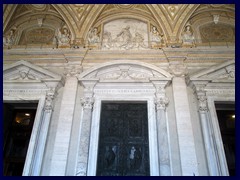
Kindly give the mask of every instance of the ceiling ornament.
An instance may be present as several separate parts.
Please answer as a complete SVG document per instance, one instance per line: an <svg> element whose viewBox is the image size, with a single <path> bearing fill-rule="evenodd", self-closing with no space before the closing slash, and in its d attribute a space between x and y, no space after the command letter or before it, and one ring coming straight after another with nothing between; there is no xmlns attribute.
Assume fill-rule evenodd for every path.
<svg viewBox="0 0 240 180"><path fill-rule="evenodd" d="M46 10L47 6L46 4L32 4L31 7L32 8L37 11L42 11Z"/></svg>
<svg viewBox="0 0 240 180"><path fill-rule="evenodd" d="M168 9L167 7L170 16L172 20L173 19L174 19L179 9L179 5L170 5L169 7L168 5Z"/></svg>
<svg viewBox="0 0 240 180"><path fill-rule="evenodd" d="M132 9L137 5L135 4L117 4L115 5L117 8L128 9Z"/></svg>

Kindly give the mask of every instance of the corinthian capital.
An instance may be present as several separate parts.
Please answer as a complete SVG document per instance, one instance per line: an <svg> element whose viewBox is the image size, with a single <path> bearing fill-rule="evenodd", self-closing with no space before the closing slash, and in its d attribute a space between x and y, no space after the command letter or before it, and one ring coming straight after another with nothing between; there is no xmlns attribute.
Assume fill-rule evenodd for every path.
<svg viewBox="0 0 240 180"><path fill-rule="evenodd" d="M208 110L207 103L207 97L204 95L199 95L198 98L199 107L199 111L204 112Z"/></svg>
<svg viewBox="0 0 240 180"><path fill-rule="evenodd" d="M92 97L84 97L80 99L82 105L84 109L92 109L93 107L94 102L94 98Z"/></svg>
<svg viewBox="0 0 240 180"><path fill-rule="evenodd" d="M168 105L169 101L170 100L166 97L159 97L161 98L156 98L155 100L156 108L157 110L161 109L165 110L167 105Z"/></svg>
<svg viewBox="0 0 240 180"><path fill-rule="evenodd" d="M53 108L53 104L54 92L55 91L51 90L48 92L47 93L45 100L44 110L48 112L52 110Z"/></svg>

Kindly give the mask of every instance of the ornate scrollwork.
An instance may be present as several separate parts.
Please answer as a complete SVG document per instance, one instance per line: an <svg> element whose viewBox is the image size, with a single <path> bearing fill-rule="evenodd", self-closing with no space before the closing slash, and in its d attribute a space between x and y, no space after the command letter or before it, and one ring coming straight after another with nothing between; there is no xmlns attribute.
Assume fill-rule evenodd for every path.
<svg viewBox="0 0 240 180"><path fill-rule="evenodd" d="M156 98L155 100L156 108L157 110L161 109L165 110L167 105L168 105L169 101L170 100L166 97L162 97L160 98Z"/></svg>
<svg viewBox="0 0 240 180"><path fill-rule="evenodd" d="M92 97L84 97L80 99L82 105L84 109L92 109L93 107L94 102L94 98Z"/></svg>

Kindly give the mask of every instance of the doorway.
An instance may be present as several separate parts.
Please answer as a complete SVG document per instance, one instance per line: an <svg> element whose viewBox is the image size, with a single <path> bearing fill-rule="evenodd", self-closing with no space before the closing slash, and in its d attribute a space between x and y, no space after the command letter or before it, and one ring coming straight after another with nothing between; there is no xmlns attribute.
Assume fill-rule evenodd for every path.
<svg viewBox="0 0 240 180"><path fill-rule="evenodd" d="M229 174L230 176L234 176L235 174L235 103L227 103L221 102L217 102L215 103L218 120L219 125L221 133L222 140L224 148L226 160L227 162Z"/></svg>
<svg viewBox="0 0 240 180"><path fill-rule="evenodd" d="M113 103L109 102L104 102L101 106L100 126L98 154L97 167L97 176L150 176L149 159L149 149L148 131L148 127L147 102L130 102L132 103L120 102Z"/></svg>
<svg viewBox="0 0 240 180"><path fill-rule="evenodd" d="M4 159L3 168L3 172L4 176L22 176L24 166L28 148L29 142L31 135L35 117L37 107L38 103L4 103L3 106L4 133L3 155Z"/></svg>

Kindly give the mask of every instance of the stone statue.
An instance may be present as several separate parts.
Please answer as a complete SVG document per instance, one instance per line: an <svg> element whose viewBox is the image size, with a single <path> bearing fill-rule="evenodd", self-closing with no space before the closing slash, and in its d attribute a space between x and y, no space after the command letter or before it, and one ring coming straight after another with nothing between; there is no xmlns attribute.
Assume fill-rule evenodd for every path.
<svg viewBox="0 0 240 180"><path fill-rule="evenodd" d="M95 28L91 28L88 34L88 44L96 44L100 42L100 38L98 34L98 30L97 27L93 27Z"/></svg>
<svg viewBox="0 0 240 180"><path fill-rule="evenodd" d="M162 42L163 42L163 38L162 37L157 29L157 27L153 26L151 30L150 35L151 47L154 48L161 48Z"/></svg>
<svg viewBox="0 0 240 180"><path fill-rule="evenodd" d="M55 42L57 39L57 43L58 47L61 46L70 46L70 41L71 41L70 37L70 33L68 28L67 28L65 25L62 29L58 28L56 33L56 37Z"/></svg>
<svg viewBox="0 0 240 180"><path fill-rule="evenodd" d="M9 50L12 46L13 44L14 46L15 38L15 30L13 29L11 29L9 33L4 37L3 38L3 45L8 47Z"/></svg>
<svg viewBox="0 0 240 180"><path fill-rule="evenodd" d="M151 42L160 43L161 43L162 39L162 38L157 29L155 26L153 26L151 32L150 31Z"/></svg>
<svg viewBox="0 0 240 180"><path fill-rule="evenodd" d="M182 34L181 39L182 37L182 45L185 46L193 47L195 44L195 40L192 32L190 28L190 26L188 23L185 28L185 30Z"/></svg>

